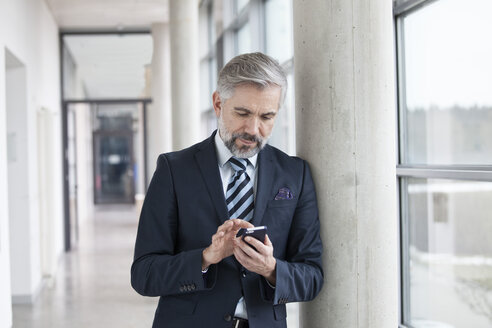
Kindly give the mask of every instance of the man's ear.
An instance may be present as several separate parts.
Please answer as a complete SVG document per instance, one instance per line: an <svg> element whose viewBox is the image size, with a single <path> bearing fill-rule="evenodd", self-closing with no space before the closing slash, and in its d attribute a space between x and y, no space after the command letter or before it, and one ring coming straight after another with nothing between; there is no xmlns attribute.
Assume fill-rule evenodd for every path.
<svg viewBox="0 0 492 328"><path fill-rule="evenodd" d="M222 109L222 101L218 92L216 91L212 94L213 106L216 116L219 117Z"/></svg>

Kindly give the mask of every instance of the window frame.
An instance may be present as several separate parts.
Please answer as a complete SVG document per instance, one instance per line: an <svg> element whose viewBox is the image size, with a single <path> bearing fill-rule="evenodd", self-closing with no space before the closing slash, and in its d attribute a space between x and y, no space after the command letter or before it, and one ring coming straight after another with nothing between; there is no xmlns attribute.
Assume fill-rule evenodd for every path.
<svg viewBox="0 0 492 328"><path fill-rule="evenodd" d="M405 324L409 312L409 299L405 301L404 297L409 294L409 277L404 277L409 271L409 253L407 248L409 235L408 201L408 178L464 180L473 181L492 182L492 165L441 165L407 164L405 150L408 143L407 126L407 118L405 106L406 102L405 67L405 49L403 20L409 15L439 0L393 0L393 12L395 39L396 73L397 89L396 100L397 105L396 122L396 159L397 163L396 167L398 214L399 240L400 249L399 256L399 328L412 328Z"/></svg>

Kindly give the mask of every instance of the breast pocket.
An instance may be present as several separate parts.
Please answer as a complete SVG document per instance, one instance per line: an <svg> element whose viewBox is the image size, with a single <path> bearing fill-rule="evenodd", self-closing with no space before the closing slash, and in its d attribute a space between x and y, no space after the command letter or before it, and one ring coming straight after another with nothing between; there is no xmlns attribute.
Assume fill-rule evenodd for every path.
<svg viewBox="0 0 492 328"><path fill-rule="evenodd" d="M268 203L267 209L271 208L275 208L280 207L280 208L285 207L291 207L296 205L297 201L296 199L289 199L287 200L269 200Z"/></svg>

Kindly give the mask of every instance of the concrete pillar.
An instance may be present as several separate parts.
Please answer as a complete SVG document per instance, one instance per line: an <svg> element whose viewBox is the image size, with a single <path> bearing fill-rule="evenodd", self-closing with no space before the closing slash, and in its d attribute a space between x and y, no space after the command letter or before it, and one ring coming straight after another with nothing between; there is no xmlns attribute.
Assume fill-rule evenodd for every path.
<svg viewBox="0 0 492 328"><path fill-rule="evenodd" d="M148 179L150 180L156 167L156 161L159 154L172 151L172 126L170 72L170 46L169 25L165 23L152 24L153 50L153 54L151 66L151 90L152 102L147 109L147 143L148 147L147 158Z"/></svg>
<svg viewBox="0 0 492 328"><path fill-rule="evenodd" d="M324 254L325 286L316 301L301 305L301 327L354 327L393 328L398 326L398 237L396 196L395 113L395 73L392 16L392 1L368 0L312 0L308 1L294 0L294 22L297 153L311 164L318 195Z"/></svg>
<svg viewBox="0 0 492 328"><path fill-rule="evenodd" d="M198 91L199 79L198 32L198 0L169 0L170 31L171 55L171 85L172 95L173 149L178 150L189 146L199 141L200 131L199 90Z"/></svg>

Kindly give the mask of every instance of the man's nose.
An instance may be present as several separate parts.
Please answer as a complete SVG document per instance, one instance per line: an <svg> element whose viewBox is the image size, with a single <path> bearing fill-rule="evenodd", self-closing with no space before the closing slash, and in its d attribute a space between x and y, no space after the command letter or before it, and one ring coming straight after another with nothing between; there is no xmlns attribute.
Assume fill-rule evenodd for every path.
<svg viewBox="0 0 492 328"><path fill-rule="evenodd" d="M246 123L245 132L251 135L257 135L259 130L259 122L258 118L250 118Z"/></svg>

